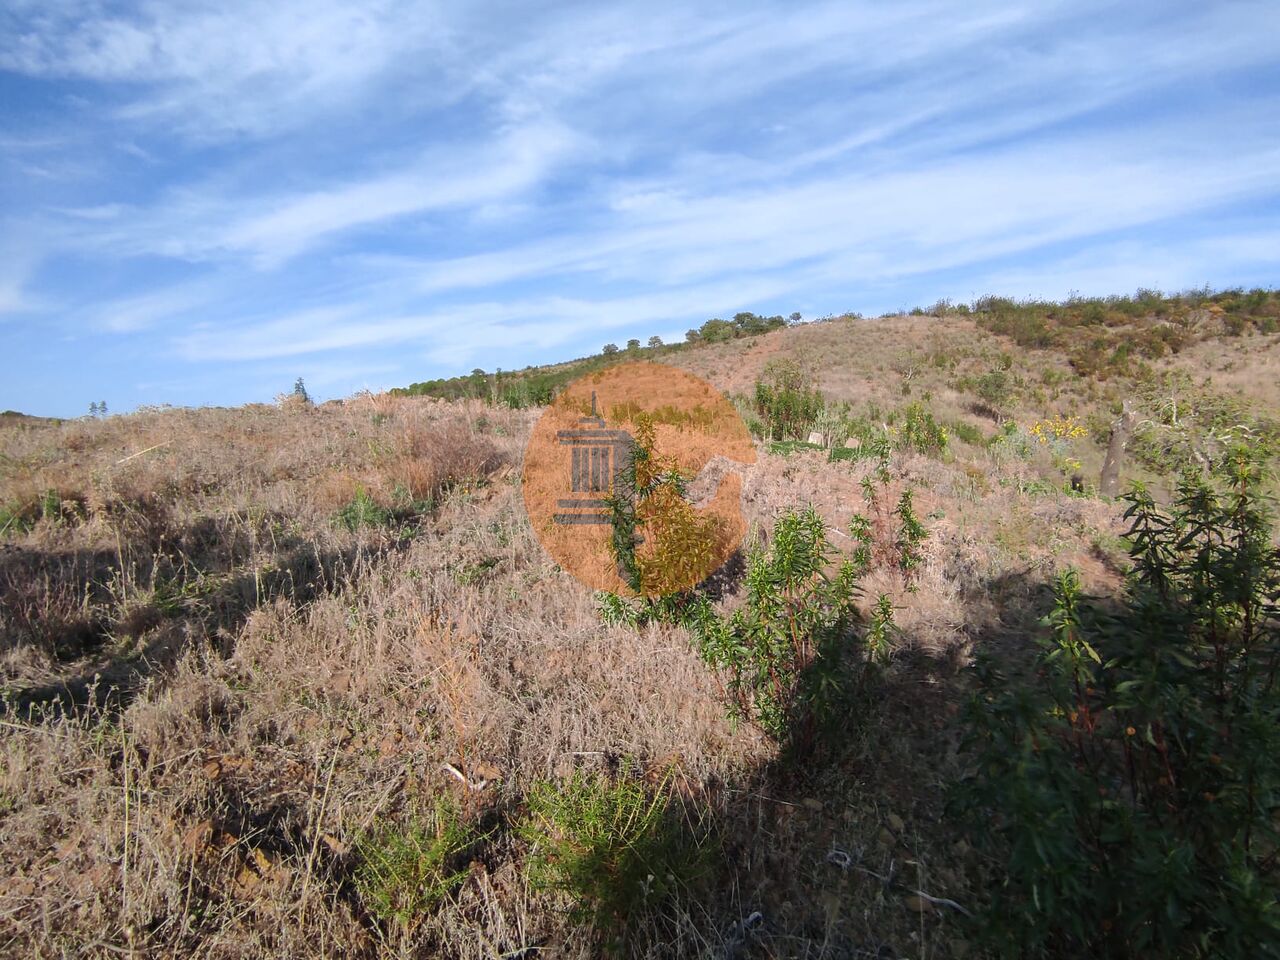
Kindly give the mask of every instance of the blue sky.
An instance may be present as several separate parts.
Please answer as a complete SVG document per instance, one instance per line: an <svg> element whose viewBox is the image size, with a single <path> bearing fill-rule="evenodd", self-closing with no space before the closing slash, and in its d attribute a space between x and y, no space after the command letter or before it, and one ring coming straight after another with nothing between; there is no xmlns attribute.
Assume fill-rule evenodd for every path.
<svg viewBox="0 0 1280 960"><path fill-rule="evenodd" d="M1202 286L1276 286L1280 261L1280 4L1269 2L799 3L420 3L307 0L136 3L6 0L0 33L0 409L75 416L103 398L114 412L149 403L226 404L269 399L302 376L318 397L582 355L633 336L675 338L707 318L748 310L815 317L851 310L871 313L988 293L1052 297Z"/></svg>

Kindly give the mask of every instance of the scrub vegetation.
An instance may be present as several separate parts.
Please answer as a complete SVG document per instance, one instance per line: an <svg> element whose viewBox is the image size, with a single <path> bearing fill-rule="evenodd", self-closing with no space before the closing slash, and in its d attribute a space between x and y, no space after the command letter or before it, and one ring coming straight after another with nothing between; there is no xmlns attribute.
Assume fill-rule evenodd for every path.
<svg viewBox="0 0 1280 960"><path fill-rule="evenodd" d="M1280 296L1268 291L1141 292L1133 296L1029 304L991 297L871 319L850 315L806 323L749 314L704 324L679 345L635 336L624 348L553 367L463 377L316 405L300 382L274 404L228 409L150 409L63 421L0 414L0 954L10 956L411 957L1255 957L1280 944L1277 861L1280 844L1280 562L1273 511L1280 437ZM738 556L697 589L667 593L660 568L627 567L655 599L595 595L552 563L528 524L519 487L521 453L541 407L572 379L612 363L652 360L684 367L730 397L755 437L760 461L742 473L742 507L750 528ZM638 531L670 542L672 564L701 543L683 478L644 435L637 510L612 503L620 563ZM1123 496L1098 494L1108 448L1119 451Z"/></svg>

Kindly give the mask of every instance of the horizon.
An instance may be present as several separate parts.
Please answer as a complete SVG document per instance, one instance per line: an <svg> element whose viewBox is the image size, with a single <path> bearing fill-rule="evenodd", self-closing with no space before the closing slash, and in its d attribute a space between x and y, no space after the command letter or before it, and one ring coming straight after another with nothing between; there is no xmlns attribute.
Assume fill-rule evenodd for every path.
<svg viewBox="0 0 1280 960"><path fill-rule="evenodd" d="M562 5L528 18L507 5L307 4L167 8L88 2L49 8L21 0L0 16L0 89L8 107L0 134L0 342L9 356L0 409L72 418L103 399L113 414L145 405L226 406L269 401L301 377L316 400L496 368L510 370L596 354L606 342L682 340L686 329L742 311L816 319L854 312L872 315L993 294L1019 299L1276 286L1280 255L1280 67L1269 39L1280 31L1280 9L1265 4L970 5L962 15L923 1L883 8L840 4L671 7Z"/></svg>

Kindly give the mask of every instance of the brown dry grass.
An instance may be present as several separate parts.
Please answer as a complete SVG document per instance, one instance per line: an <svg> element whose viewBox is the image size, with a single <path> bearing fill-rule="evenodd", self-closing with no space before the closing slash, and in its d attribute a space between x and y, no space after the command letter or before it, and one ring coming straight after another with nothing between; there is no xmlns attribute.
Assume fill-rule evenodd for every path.
<svg viewBox="0 0 1280 960"><path fill-rule="evenodd" d="M968 944L953 911L911 908L903 884L976 906L972 855L955 841L942 810L942 783L957 767L953 713L963 693L955 669L978 643L1024 643L1051 572L1072 563L1095 592L1114 589L1118 508L1102 501L1020 493L1040 467L959 443L947 460L895 454L888 498L911 486L929 534L914 592L894 570L878 569L863 583L868 606L881 591L892 596L901 635L893 666L875 701L849 720L845 741L821 767L782 771L761 735L726 721L717 686L679 626L602 627L590 591L554 565L532 532L519 485L521 455L537 412L365 395L341 406L157 411L95 421L0 425L0 504L21 506L32 525L0 541L0 652L5 694L0 765L0 954L18 956L595 956L594 932L568 922L563 898L531 887L524 868L528 850L510 828L530 783L584 769L615 772L626 757L655 773L674 769L681 795L707 812L723 841L709 884L676 912L634 930L631 954L689 956L962 956ZM811 357L831 396L901 405L903 381L944 415L983 423L927 357L940 346L938 320L914 318L861 325L846 321L683 354L680 362L721 386L742 387L772 355ZM408 930L377 921L353 884L359 838L448 793L472 821L494 828L457 891ZM782 510L809 501L839 531L863 506L860 482L869 467L802 451L786 458L763 453L742 479L742 510L756 537ZM334 518L361 490L391 514L385 524L348 530ZM955 364L980 367L1002 352L998 340L965 325ZM1021 419L1100 399L1069 382L1059 399L1023 400ZM1049 359L1016 357L1027 378ZM745 935L740 923L758 910L765 920Z"/></svg>

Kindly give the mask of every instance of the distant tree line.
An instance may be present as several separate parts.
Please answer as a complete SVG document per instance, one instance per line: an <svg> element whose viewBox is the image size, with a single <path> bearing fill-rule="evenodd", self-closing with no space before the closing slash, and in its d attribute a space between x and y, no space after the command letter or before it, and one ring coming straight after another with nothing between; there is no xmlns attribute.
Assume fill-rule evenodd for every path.
<svg viewBox="0 0 1280 960"><path fill-rule="evenodd" d="M646 348L638 337L627 340L623 349L613 342L604 345L600 354L568 363L547 367L530 367L525 370L489 373L477 368L468 375L417 382L403 388L393 388L390 393L401 396L430 396L445 399L475 398L516 408L549 404L558 392L573 379L622 359L637 356ZM742 311L728 321L717 318L706 321L700 328L688 332L685 343L666 343L657 335L648 337L647 348L653 355L679 351L697 343L712 343L759 335L801 320L799 312L785 318L780 315L768 317Z"/></svg>
<svg viewBox="0 0 1280 960"><path fill-rule="evenodd" d="M729 321L718 318L709 319L699 328L689 330L686 334L686 341L690 343L704 342L708 343L723 342L743 337L756 336L787 325L798 323L802 319L800 313L792 313L788 319L778 315L769 317L761 316L751 312L739 312Z"/></svg>

